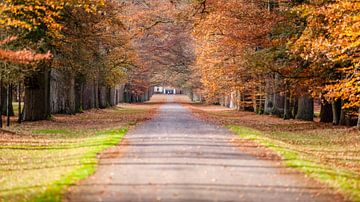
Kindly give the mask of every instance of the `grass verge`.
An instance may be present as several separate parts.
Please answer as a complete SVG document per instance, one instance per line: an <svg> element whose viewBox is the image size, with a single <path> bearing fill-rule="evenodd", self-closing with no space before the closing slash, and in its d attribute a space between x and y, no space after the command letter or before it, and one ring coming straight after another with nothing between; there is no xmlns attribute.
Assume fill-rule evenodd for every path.
<svg viewBox="0 0 360 202"><path fill-rule="evenodd" d="M322 163L317 157L310 152L305 151L323 150L329 147L326 143L322 149L320 144L316 144L319 142L325 142L321 139L315 139L320 136L314 136L309 141L309 136L302 136L292 133L285 133L277 132L269 133L256 130L246 127L235 125L226 126L242 138L253 141L272 150L281 156L285 165L298 170L304 173L308 176L330 186L341 192L350 199L354 201L360 201L360 176L357 172L334 165L326 164ZM297 142L302 142L302 144L291 144L291 143L295 137ZM308 143L310 144L303 144Z"/></svg>
<svg viewBox="0 0 360 202"><path fill-rule="evenodd" d="M4 145L0 146L0 155L12 161L11 163L5 163L0 165L0 174L1 178L0 193L0 197L1 201L61 201L62 191L64 188L74 183L91 175L95 170L97 163L97 154L108 148L118 144L127 131L127 127L110 130L100 130L76 135L75 138L66 138L62 136L52 139L52 141L34 140L32 142ZM48 134L52 132L57 135L61 134L61 130L47 130L43 133ZM70 131L64 131L66 136L71 135Z"/></svg>
<svg viewBox="0 0 360 202"><path fill-rule="evenodd" d="M136 104L136 105L123 104L112 108L100 110L88 110L80 114L72 115L54 115L51 120L47 120L35 122L26 122L22 124L13 123L6 131L0 131L0 202L17 201L60 201L65 188L90 175L95 171L98 162L97 155L108 148L118 144L129 128L152 117L159 105Z"/></svg>

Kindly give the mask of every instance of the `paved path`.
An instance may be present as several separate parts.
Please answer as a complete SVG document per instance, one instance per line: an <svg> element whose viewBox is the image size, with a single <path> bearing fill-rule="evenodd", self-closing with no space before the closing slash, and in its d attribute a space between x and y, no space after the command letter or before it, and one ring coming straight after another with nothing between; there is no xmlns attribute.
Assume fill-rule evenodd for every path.
<svg viewBox="0 0 360 202"><path fill-rule="evenodd" d="M276 202L283 201L335 201L334 196L294 174L283 172L275 162L260 160L241 152L230 140L235 137L224 129L201 121L191 115L191 112L180 105L175 103L169 103L162 106L158 115L153 119L132 130L126 137L119 147L120 151L109 151L109 155L105 154L95 175L75 186L66 196L66 200L79 202L84 201L189 201L272 201Z"/></svg>

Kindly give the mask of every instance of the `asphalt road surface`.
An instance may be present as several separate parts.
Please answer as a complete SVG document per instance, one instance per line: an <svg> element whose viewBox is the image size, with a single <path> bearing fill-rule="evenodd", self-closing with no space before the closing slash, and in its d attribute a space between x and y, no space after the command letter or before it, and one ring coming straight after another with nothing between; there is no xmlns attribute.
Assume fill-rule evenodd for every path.
<svg viewBox="0 0 360 202"><path fill-rule="evenodd" d="M129 132L120 146L104 154L96 173L87 179L72 187L66 195L64 200L77 202L86 201L180 201L267 201L276 202L287 201L291 202L298 201L308 202L313 201L340 201L339 197L315 183L306 180L302 175L291 172L285 172L278 162L261 160L240 151L231 141L235 136L225 129L202 121L194 117L189 110L179 104L171 102L173 97L169 96L169 102L162 105L157 116Z"/></svg>

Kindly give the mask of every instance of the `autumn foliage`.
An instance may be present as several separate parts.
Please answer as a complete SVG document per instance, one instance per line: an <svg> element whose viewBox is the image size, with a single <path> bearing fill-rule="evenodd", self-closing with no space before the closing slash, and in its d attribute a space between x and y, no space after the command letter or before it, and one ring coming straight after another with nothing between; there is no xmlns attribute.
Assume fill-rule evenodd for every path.
<svg viewBox="0 0 360 202"><path fill-rule="evenodd" d="M359 54L359 2L349 0L341 1L296 2L292 1L219 1L206 0L195 2L195 6L197 12L194 26L194 36L196 40L196 61L194 69L200 76L202 92L208 102L217 102L234 107L252 109L258 112L272 113L285 117L305 117L312 121L313 107L308 106L297 109L298 104L312 103L310 95L324 104L341 102L341 117L345 117L347 113L356 112L360 105ZM340 113L333 112L335 116L340 116Z"/></svg>

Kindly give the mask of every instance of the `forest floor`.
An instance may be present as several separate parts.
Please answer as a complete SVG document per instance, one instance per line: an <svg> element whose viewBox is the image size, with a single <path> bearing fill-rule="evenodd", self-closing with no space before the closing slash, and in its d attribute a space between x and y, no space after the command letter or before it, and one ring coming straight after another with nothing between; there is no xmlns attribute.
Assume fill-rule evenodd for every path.
<svg viewBox="0 0 360 202"><path fill-rule="evenodd" d="M219 106L195 104L187 105L193 112L197 116L209 122L221 125L226 127L241 137L241 140L236 140L240 148L246 152L264 159L281 159L286 166L294 168L304 173L308 176L326 184L338 190L354 201L360 201L360 132L354 128L350 128L315 122L309 122L294 120L286 120L276 117L261 115L256 115L255 113L232 110Z"/></svg>
<svg viewBox="0 0 360 202"><path fill-rule="evenodd" d="M117 145L128 130L139 123L151 118L158 107L158 103L150 103L146 104L122 104L116 107L100 110L90 110L80 114L74 115L53 115L50 120L24 123L20 125L15 123L16 117L12 118L13 122L11 127L4 130L0 131L0 201L59 201L65 187L79 180L87 177L94 172L98 162L97 156L101 152L114 145Z"/></svg>

